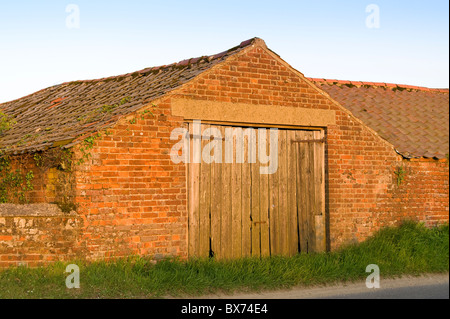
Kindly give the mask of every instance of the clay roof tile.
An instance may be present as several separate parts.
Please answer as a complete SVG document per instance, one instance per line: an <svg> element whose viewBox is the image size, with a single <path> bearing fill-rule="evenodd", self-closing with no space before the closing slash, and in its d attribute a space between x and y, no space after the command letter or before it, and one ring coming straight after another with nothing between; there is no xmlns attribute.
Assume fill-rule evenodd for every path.
<svg viewBox="0 0 450 319"><path fill-rule="evenodd" d="M374 130L382 137L389 141L404 157L427 157L444 158L449 152L449 89L435 89L409 85L387 83L350 81L354 86L339 85L346 81L328 80L309 78L341 105L350 111L358 118ZM330 85L320 85L326 83Z"/></svg>

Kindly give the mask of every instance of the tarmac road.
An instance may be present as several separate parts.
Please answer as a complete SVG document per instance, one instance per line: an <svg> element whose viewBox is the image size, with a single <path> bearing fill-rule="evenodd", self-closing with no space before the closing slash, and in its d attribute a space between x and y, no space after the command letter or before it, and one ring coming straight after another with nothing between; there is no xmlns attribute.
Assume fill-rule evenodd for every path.
<svg viewBox="0 0 450 319"><path fill-rule="evenodd" d="M372 290L368 292L364 292L345 294L329 295L320 299L449 299L449 284L448 281L445 283L423 285L408 287L398 287Z"/></svg>
<svg viewBox="0 0 450 319"><path fill-rule="evenodd" d="M257 293L248 293L229 295L221 294L217 294L199 297L201 299L449 299L449 274L431 274L417 277L405 277L393 279L380 279L380 288L367 288L364 282L351 283L309 288L299 287L287 290L272 291Z"/></svg>

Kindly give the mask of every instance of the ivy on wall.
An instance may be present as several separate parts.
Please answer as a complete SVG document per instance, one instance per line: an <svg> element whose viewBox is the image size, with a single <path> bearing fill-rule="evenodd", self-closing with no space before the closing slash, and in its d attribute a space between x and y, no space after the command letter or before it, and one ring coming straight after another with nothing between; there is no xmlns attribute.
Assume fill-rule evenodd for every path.
<svg viewBox="0 0 450 319"><path fill-rule="evenodd" d="M404 166L398 166L394 172L396 176L397 184L397 186L399 186L404 182L405 178L407 172Z"/></svg>
<svg viewBox="0 0 450 319"><path fill-rule="evenodd" d="M14 202L23 203L27 203L26 197L26 193L34 189L32 182L34 178L34 172L31 170L25 172L18 168L16 169L12 169L10 160L10 156L4 155L0 157L0 203Z"/></svg>
<svg viewBox="0 0 450 319"><path fill-rule="evenodd" d="M95 141L105 135L107 136L113 134L107 129L101 132L97 131L82 140L78 149L80 153L80 157L74 162L74 153L72 148L67 149L60 147L51 148L45 151L38 151L33 154L19 155L11 156L0 151L0 203L28 203L27 196L27 192L34 190L33 181L35 177L33 170L26 170L20 163L26 163L25 157L29 158L31 156L35 166L39 169L43 176L51 169L55 168L59 171L71 173L73 169L74 165L81 165L91 158L91 152L95 145ZM6 115L0 111L0 135L4 132L12 128L16 124L15 120ZM116 108L130 101L131 97L124 97L118 103L110 105L105 105L95 110L98 113L106 114L111 112ZM143 111L135 113L135 116L128 123L135 124L138 119L144 120L148 116L155 116L151 110L147 109ZM70 200L66 194L62 194L63 199L60 203L68 210L72 210L74 205ZM14 163L19 163L18 168L10 162L14 159ZM152 103L154 109L157 106Z"/></svg>
<svg viewBox="0 0 450 319"><path fill-rule="evenodd" d="M26 201L25 196L26 192L33 189L32 181L34 177L33 171L29 171L25 173L20 169L12 169L11 165L10 156L3 154L0 150L0 203L6 203L14 200L22 203ZM0 110L0 135L9 130L16 124L15 120Z"/></svg>

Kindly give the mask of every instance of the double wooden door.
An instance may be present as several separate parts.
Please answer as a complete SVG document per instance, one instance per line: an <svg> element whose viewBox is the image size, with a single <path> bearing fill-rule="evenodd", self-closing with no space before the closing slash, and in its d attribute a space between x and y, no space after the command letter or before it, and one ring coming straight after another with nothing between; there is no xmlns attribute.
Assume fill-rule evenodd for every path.
<svg viewBox="0 0 450 319"><path fill-rule="evenodd" d="M277 255L292 256L301 252L324 251L326 247L325 230L325 184L324 131L317 130L271 129L200 124L189 123L189 147L187 168L188 202L188 256L224 258L237 258L249 256L270 256Z"/></svg>

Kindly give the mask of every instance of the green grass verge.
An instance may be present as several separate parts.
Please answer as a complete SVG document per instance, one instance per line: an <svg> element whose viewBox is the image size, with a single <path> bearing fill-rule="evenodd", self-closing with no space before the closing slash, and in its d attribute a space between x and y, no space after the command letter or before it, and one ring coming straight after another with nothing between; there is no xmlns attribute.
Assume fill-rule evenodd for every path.
<svg viewBox="0 0 450 319"><path fill-rule="evenodd" d="M302 254L294 257L250 258L229 261L197 260L182 261L178 260L164 260L155 264L144 258L134 258L122 259L111 262L102 261L89 263L78 261L51 264L45 267L31 269L24 267L16 267L0 271L0 298L156 298L169 295L176 296L199 295L217 292L253 291L286 288L301 285L325 284L340 281L349 281L364 280L369 274L364 271L369 264L378 264L381 278L395 277L403 275L419 275L425 273L445 273L449 271L449 225L429 229L418 223L405 223L396 228L385 228L364 242L346 247L332 253ZM65 269L69 263L76 263L80 268L80 288L68 289L65 285L66 274Z"/></svg>

